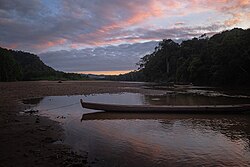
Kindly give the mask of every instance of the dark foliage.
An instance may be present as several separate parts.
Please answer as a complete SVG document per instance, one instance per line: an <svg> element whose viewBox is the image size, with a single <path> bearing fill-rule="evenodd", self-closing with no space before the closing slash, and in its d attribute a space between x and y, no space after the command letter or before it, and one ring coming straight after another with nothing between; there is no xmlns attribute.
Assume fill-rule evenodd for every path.
<svg viewBox="0 0 250 167"><path fill-rule="evenodd" d="M20 67L8 50L0 48L0 81L13 81L20 80L22 77L22 71Z"/></svg>
<svg viewBox="0 0 250 167"><path fill-rule="evenodd" d="M139 68L138 72L133 72L133 80L138 75L141 81L142 77L144 81L163 82L186 83L193 83L199 85L233 86L242 85L250 85L250 29L245 30L236 28L235 29L217 34L209 38L203 35L199 38L194 38L191 40L183 41L180 45L171 40L164 40L156 47L154 53L144 56L138 64ZM126 75L117 76L115 80L130 80L130 74L124 74Z"/></svg>
<svg viewBox="0 0 250 167"><path fill-rule="evenodd" d="M70 73L66 73L54 70L54 69L46 65L41 61L39 57L33 54L25 52L19 51L15 51L2 48L0 48L0 81L7 81L28 80L59 80L57 79L64 80L77 80L86 79L86 77L79 74Z"/></svg>
<svg viewBox="0 0 250 167"><path fill-rule="evenodd" d="M105 80L121 81L144 81L145 79L143 74L142 71L132 71L134 72L130 72L126 74L116 75L118 76L114 75L107 75L105 76Z"/></svg>

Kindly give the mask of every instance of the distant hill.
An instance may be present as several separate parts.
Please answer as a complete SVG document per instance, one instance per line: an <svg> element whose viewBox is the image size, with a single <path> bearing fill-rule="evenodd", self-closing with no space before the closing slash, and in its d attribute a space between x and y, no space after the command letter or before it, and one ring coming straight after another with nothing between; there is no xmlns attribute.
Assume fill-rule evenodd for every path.
<svg viewBox="0 0 250 167"><path fill-rule="evenodd" d="M205 34L198 38L194 38L190 40L183 41L181 44L177 43L170 39L165 39L159 43L154 52L144 56L138 64L139 70L135 72L117 76L110 76L109 79L116 80L137 80L142 81L161 82L184 83L192 83L198 85L230 86L239 86L243 85L248 86L250 85L250 29L245 30L237 28L217 34L209 38Z"/></svg>
<svg viewBox="0 0 250 167"><path fill-rule="evenodd" d="M21 80L22 78L22 72L21 67L14 58L10 51L6 49L0 48L0 81L10 81Z"/></svg>
<svg viewBox="0 0 250 167"><path fill-rule="evenodd" d="M85 79L87 78L83 76L78 74L68 73L57 71L43 63L38 56L27 52L10 50L3 48L0 47L0 81L7 81L28 80L59 80L57 79L66 80L76 80Z"/></svg>

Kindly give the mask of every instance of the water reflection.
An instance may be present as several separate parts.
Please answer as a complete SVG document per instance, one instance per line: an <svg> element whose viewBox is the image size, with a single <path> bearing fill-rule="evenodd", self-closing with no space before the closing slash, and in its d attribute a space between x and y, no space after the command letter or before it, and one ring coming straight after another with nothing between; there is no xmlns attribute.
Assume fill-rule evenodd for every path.
<svg viewBox="0 0 250 167"><path fill-rule="evenodd" d="M243 116L233 115L215 115L207 114L209 115L204 114L200 115L196 114L166 114L154 113L156 114L148 113L125 113L105 112L97 112L93 113L88 113L82 115L81 121L94 120L157 120L161 123L163 128L167 128L172 127L171 124L176 121L185 120L185 126L189 125L193 129L199 128L200 129L209 129L214 131L218 131L228 137L232 140L237 140L241 139L245 137L249 140L245 141L249 144L250 136L250 116L248 115Z"/></svg>
<svg viewBox="0 0 250 167"><path fill-rule="evenodd" d="M246 166L250 164L249 157L249 137L250 135L249 118L240 117L236 118L232 116L194 115L160 115L150 118L150 114L135 115L131 116L122 114L108 113L108 115L104 113L99 113L104 117L92 120L83 121L83 125L92 127L90 132L94 132L95 136L91 139L99 139L98 148L94 148L105 154L104 157L107 166L112 165L112 158L125 161L132 159L138 163L132 162L132 165L147 166L163 166L167 165L180 166L184 165L207 166L219 165ZM97 149L103 147L103 145L99 143L104 143L108 145L107 150ZM118 157L112 154L117 154L122 157ZM97 156L99 153L95 153Z"/></svg>
<svg viewBox="0 0 250 167"><path fill-rule="evenodd" d="M190 117L189 115L183 115L185 114L179 115L170 114L152 113L127 113L105 112L93 112L95 113L91 113L83 114L81 120L81 121L92 120L134 120L132 119L137 120L135 119L142 120L148 120L146 119L157 120L165 119L178 118L178 119L180 118L189 116Z"/></svg>
<svg viewBox="0 0 250 167"><path fill-rule="evenodd" d="M144 98L147 104L156 105L202 105L227 105L242 104L246 104L250 103L250 98L240 98L232 96L227 97L223 96L209 96L193 94L178 94L169 93L171 94L157 95L145 95Z"/></svg>
<svg viewBox="0 0 250 167"><path fill-rule="evenodd" d="M65 130L65 138L64 143L68 144L78 151L88 151L88 162L90 166L151 166L250 166L250 115L213 115L167 114L137 114L97 112L93 110L84 109L78 104L63 108L57 107L66 106L78 102L82 97L87 101L121 104L164 104L172 101L171 96L153 96L130 93L124 93L122 94L108 94L85 96L58 96L46 97L39 102L35 108L39 110L41 115L49 116L50 118L61 122ZM178 96L179 100L178 104L202 103L197 101L196 97L191 100L194 95L187 95L189 100L180 101L182 96ZM246 101L248 100L237 98L222 97L227 99L230 103ZM217 97L212 97L216 102ZM54 110L47 110L52 108L57 108ZM66 119L60 119L62 115Z"/></svg>

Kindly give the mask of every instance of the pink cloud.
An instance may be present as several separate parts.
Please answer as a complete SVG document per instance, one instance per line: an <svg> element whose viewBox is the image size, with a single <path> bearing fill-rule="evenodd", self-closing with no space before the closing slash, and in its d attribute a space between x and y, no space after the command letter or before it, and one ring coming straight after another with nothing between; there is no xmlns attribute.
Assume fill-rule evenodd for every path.
<svg viewBox="0 0 250 167"><path fill-rule="evenodd" d="M19 46L18 45L17 43L5 44L0 42L0 46L3 47L7 48L8 49L15 49Z"/></svg>
<svg viewBox="0 0 250 167"><path fill-rule="evenodd" d="M15 47L38 51L48 50L62 45L71 48L78 48L88 46L97 46L130 42L139 42L143 40L149 40L166 38L171 37L178 37L182 32L181 28L191 31L186 33L188 37L192 34L199 34L198 30L194 32L190 30L190 27L208 27L211 25L223 25L226 27L218 27L217 31L241 25L245 25L250 26L248 22L250 10L250 0L127 0L85 1L77 0L73 1L65 0L60 4L56 13L42 15L38 14L33 16L34 13L39 13L40 7L30 11L28 18L26 12L26 4L23 9L17 6L17 9L7 9L1 10L0 25L0 42L10 46ZM12 15L15 10L20 10L20 16ZM169 29L177 27L173 32L174 34L166 33ZM140 29L147 29L147 31L137 31ZM9 0L4 3L10 3ZM204 18L200 17L204 14ZM147 33L151 34L149 37ZM214 28L211 32L215 31ZM45 22L46 26L43 26Z"/></svg>
<svg viewBox="0 0 250 167"><path fill-rule="evenodd" d="M58 45L62 45L66 43L65 42L68 40L64 39L55 39L57 40L49 41L45 42L41 44L36 45L32 46L37 49L47 49Z"/></svg>
<svg viewBox="0 0 250 167"><path fill-rule="evenodd" d="M176 11L180 10L179 14L184 16L193 13L197 12L212 11L216 11L229 16L229 19L224 20L224 24L227 26L232 26L236 25L242 21L243 17L242 10L249 6L249 0L235 0L231 1L227 0L193 0L189 1L185 0L180 2L181 1L176 1L172 0L168 1L154 0L149 1L145 1L143 7L130 3L126 4L126 7L130 13L132 13L130 17L114 22L99 28L97 31L91 33L80 35L80 41L86 41L83 39L95 39L95 41L87 41L91 45L98 45L112 44L122 42L122 39L109 39L112 34L117 31L121 31L132 26L135 26L146 21L147 19L160 18L166 15L172 15L177 14ZM184 24L180 23L175 24L179 26L184 26ZM140 39L134 40L129 40L129 42L135 41L139 41ZM120 34L121 36L125 36L130 34ZM105 14L111 15L107 10ZM127 40L123 42L128 42Z"/></svg>

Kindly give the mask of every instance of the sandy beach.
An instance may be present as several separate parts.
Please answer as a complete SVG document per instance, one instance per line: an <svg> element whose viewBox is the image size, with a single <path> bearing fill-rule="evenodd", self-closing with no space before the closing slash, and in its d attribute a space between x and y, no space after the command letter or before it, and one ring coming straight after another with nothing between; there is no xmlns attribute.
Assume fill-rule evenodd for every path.
<svg viewBox="0 0 250 167"><path fill-rule="evenodd" d="M71 150L71 148L65 145L59 144L54 144L55 141L63 140L64 135L62 127L58 123L43 117L32 115L21 115L20 112L24 110L26 106L22 102L23 99L47 96L64 95L83 95L98 93L110 93L127 91L128 92L135 92L148 91L140 88L144 85L141 83L118 82L96 81L66 81L59 83L56 81L32 81L28 82L1 82L0 85L0 130L0 167L17 166L62 166L80 166L86 162L86 157L81 156Z"/></svg>

